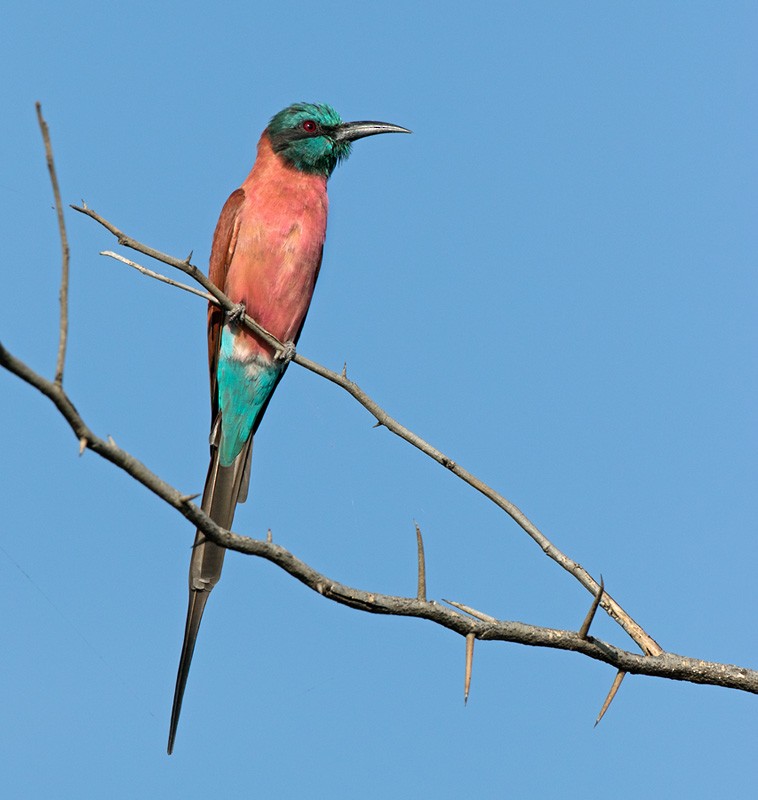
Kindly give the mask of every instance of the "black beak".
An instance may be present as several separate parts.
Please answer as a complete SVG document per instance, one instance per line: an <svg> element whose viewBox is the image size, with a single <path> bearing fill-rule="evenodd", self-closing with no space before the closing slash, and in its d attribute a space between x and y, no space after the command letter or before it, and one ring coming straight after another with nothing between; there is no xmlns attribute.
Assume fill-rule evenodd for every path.
<svg viewBox="0 0 758 800"><path fill-rule="evenodd" d="M411 131L403 127L388 123L375 121L358 121L354 122L348 122L339 124L335 129L332 138L336 141L353 141L365 137L385 133L411 133Z"/></svg>

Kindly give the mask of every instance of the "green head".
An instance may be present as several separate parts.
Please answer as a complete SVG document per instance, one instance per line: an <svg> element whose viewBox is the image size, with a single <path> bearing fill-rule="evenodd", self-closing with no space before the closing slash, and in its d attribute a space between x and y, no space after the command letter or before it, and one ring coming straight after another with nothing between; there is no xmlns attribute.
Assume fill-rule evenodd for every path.
<svg viewBox="0 0 758 800"><path fill-rule="evenodd" d="M408 129L388 123L370 121L344 122L333 108L324 104L296 103L277 113L269 123L267 130L274 151L294 167L306 173L330 176L338 162L349 157L352 141L363 137L382 133L397 132L411 133Z"/></svg>

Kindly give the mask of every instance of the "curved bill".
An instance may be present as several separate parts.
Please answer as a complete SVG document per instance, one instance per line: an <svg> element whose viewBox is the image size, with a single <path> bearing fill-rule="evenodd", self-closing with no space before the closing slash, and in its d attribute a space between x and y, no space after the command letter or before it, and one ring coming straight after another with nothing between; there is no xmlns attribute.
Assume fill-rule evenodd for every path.
<svg viewBox="0 0 758 800"><path fill-rule="evenodd" d="M356 121L342 123L336 127L333 135L334 141L352 141L369 136L385 133L412 133L409 129L389 123L374 121Z"/></svg>

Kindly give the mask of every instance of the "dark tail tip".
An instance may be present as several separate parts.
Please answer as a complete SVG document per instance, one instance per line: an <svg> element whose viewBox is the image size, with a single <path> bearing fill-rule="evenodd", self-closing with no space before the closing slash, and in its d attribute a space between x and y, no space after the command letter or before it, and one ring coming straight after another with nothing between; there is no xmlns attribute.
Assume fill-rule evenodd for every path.
<svg viewBox="0 0 758 800"><path fill-rule="evenodd" d="M209 591L191 591L188 606L188 611L183 644L178 670L172 709L167 750L168 755L172 754L181 711L183 698L198 632L204 609L209 595Z"/></svg>

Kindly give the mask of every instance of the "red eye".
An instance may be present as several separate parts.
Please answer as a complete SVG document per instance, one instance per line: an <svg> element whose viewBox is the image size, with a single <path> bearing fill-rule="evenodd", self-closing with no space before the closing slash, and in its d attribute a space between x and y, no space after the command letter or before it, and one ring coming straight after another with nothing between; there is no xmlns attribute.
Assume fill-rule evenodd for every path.
<svg viewBox="0 0 758 800"><path fill-rule="evenodd" d="M302 124L302 128L307 132L311 133L317 131L317 125L315 121L308 119L310 120L305 120Z"/></svg>

